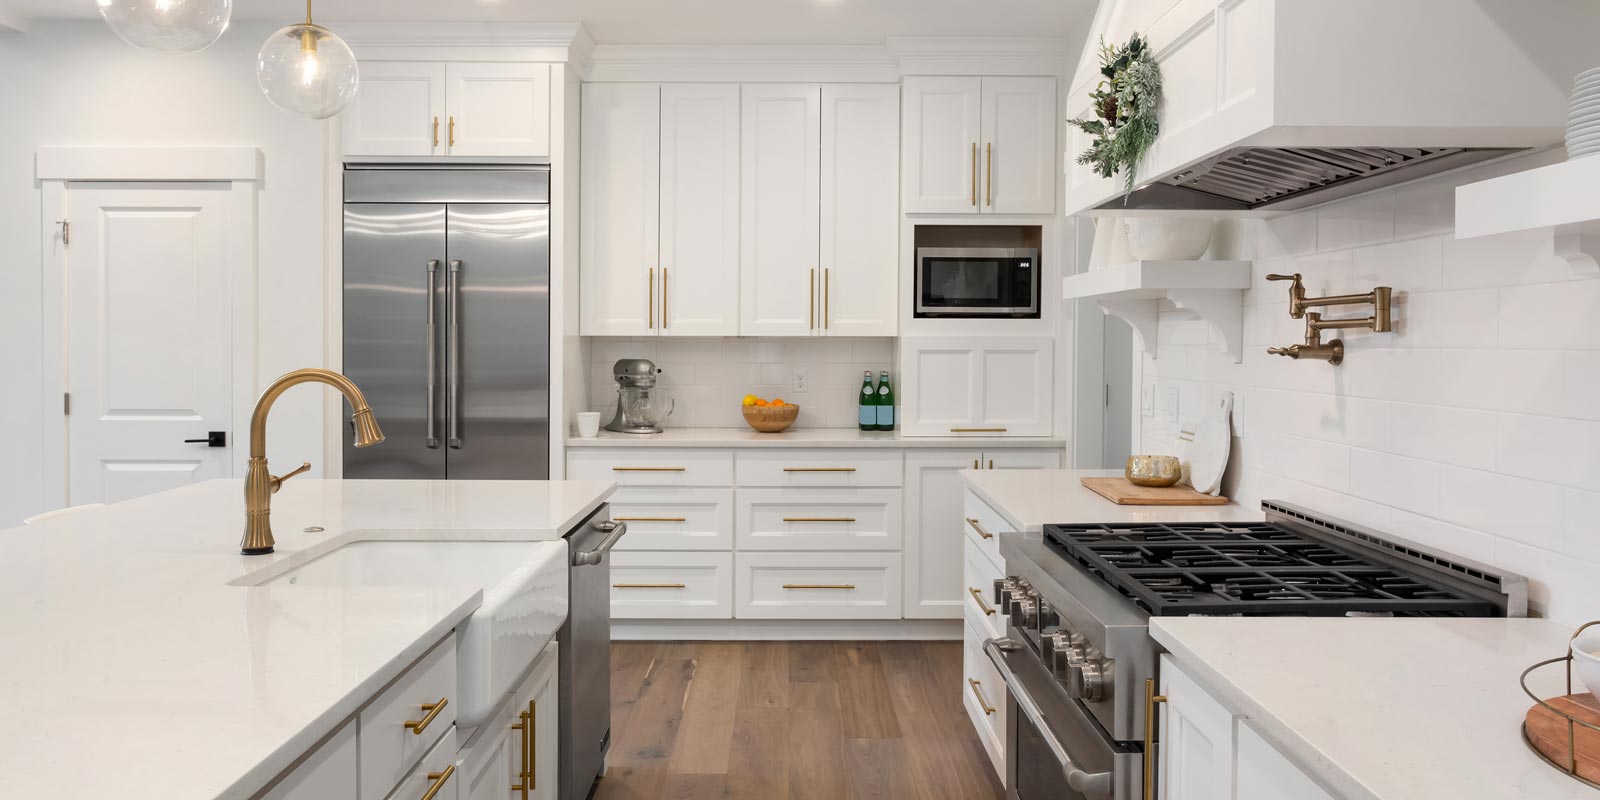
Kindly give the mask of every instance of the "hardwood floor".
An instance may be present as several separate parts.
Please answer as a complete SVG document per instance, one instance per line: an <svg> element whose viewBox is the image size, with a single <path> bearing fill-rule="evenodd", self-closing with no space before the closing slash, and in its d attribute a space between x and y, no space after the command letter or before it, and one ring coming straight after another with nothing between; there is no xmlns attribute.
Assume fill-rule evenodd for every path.
<svg viewBox="0 0 1600 800"><path fill-rule="evenodd" d="M1005 795L962 707L962 655L960 642L628 642L612 644L612 743L607 776L598 783L594 800L698 800L705 797L744 800L997 800Z"/></svg>

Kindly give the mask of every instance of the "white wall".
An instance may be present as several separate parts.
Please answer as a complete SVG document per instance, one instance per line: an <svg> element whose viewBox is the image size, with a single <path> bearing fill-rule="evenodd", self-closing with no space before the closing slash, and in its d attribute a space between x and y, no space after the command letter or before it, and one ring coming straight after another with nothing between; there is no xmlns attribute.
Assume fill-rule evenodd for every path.
<svg viewBox="0 0 1600 800"><path fill-rule="evenodd" d="M1600 403L1600 280L1575 277L1553 253L1551 230L1459 241L1453 238L1453 185L1547 162L1547 154L1384 191L1242 228L1238 257L1254 258L1255 283L1245 296L1243 364L1221 355L1203 323L1163 316L1158 359L1142 356L1143 384L1157 388L1158 414L1142 418L1142 452L1174 452L1174 438L1224 389L1244 405L1228 490L1244 504L1279 498L1529 576L1537 609L1570 623L1594 618L1600 604ZM1287 316L1287 283L1267 283L1265 274L1302 272L1310 296L1368 291L1376 284L1395 288L1395 333L1345 332L1346 361L1339 367L1266 355L1265 348L1301 342L1304 322ZM1168 387L1178 388L1182 423L1168 424L1164 400ZM1328 309L1327 317L1356 315L1359 308Z"/></svg>
<svg viewBox="0 0 1600 800"><path fill-rule="evenodd" d="M253 145L265 153L265 179L259 195L259 383L291 369L323 364L323 236L324 180L322 123L291 116L271 106L260 93L253 72L256 50L276 25L236 24L213 46L198 55L166 56L143 52L124 44L99 21L35 24L28 33L0 35L0 75L5 75L6 136L0 154L0 337L0 371L6 387L0 396L0 528L48 506L36 466L43 443L39 435L41 415L59 410L40 408L40 263L41 200L32 165L38 147L59 145ZM284 398L273 414L270 457L281 463L317 460L322 451L321 399L316 391L299 389Z"/></svg>

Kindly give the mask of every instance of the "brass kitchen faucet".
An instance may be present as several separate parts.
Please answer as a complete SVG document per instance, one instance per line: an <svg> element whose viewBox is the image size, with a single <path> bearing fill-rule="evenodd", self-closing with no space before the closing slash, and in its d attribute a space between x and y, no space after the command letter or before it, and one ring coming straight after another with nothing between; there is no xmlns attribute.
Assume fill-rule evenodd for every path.
<svg viewBox="0 0 1600 800"><path fill-rule="evenodd" d="M1290 281L1290 316L1295 319L1306 318L1305 343L1279 348L1269 348L1267 353L1298 359L1323 360L1334 366L1342 364L1345 348L1341 338L1323 344L1321 337L1322 330L1365 328L1377 332L1389 332L1393 331L1391 313L1392 287L1380 286L1365 294L1351 294L1312 298L1306 297L1301 273L1291 275L1271 274L1266 276L1268 281ZM1366 317L1329 320L1323 320L1320 312L1308 312L1307 308L1340 305L1357 305L1372 304L1374 313Z"/></svg>

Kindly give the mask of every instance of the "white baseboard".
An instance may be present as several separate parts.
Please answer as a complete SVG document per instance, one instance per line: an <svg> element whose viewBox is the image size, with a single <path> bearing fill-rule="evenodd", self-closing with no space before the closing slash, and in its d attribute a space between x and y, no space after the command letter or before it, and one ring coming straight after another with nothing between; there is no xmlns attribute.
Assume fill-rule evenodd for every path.
<svg viewBox="0 0 1600 800"><path fill-rule="evenodd" d="M961 640L963 632L962 619L944 620L649 620L613 621L611 627L612 641L695 640L746 641L867 640Z"/></svg>

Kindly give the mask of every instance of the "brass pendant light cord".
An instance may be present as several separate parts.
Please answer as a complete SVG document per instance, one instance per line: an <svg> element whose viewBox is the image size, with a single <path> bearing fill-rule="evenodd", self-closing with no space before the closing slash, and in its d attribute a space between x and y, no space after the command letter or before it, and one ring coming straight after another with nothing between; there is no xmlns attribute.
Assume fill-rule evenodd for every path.
<svg viewBox="0 0 1600 800"><path fill-rule="evenodd" d="M313 24L312 15L312 0L307 0L306 5L306 24L309 25Z"/></svg>

